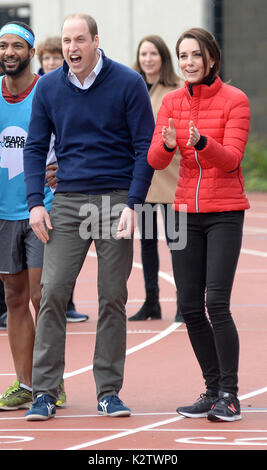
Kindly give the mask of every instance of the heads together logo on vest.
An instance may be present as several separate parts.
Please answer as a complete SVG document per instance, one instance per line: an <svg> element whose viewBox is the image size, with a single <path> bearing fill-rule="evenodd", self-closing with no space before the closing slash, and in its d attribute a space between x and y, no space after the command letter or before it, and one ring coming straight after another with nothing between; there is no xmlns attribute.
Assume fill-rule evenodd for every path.
<svg viewBox="0 0 267 470"><path fill-rule="evenodd" d="M5 135L4 134L3 139L1 142L1 147L10 148L24 148L25 144L25 137L23 136Z"/></svg>
<svg viewBox="0 0 267 470"><path fill-rule="evenodd" d="M8 168L8 178L11 179L20 174L24 171L23 162L23 150L26 142L27 134L25 130L19 127L14 126L10 126L3 130L0 135L0 158L1 156L0 164L1 168Z"/></svg>
<svg viewBox="0 0 267 470"><path fill-rule="evenodd" d="M15 24L8 24L4 26L3 26L0 31L0 37L1 37L6 34L13 34L19 36L25 40L26 41L27 41L30 46L33 47L34 43L34 37L31 33L31 32L24 28L23 26Z"/></svg>

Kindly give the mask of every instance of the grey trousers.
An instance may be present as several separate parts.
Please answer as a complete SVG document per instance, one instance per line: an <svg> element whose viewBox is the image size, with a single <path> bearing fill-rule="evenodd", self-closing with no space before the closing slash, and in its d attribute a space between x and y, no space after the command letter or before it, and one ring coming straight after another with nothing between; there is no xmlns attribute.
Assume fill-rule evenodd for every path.
<svg viewBox="0 0 267 470"><path fill-rule="evenodd" d="M37 322L33 361L33 395L46 392L55 402L57 398L57 389L62 379L65 367L66 307L77 277L81 269L91 243L94 242L98 261L98 296L99 306L93 369L96 386L97 400L106 395L119 393L123 383L126 343L126 316L125 307L127 300L127 281L132 268L133 254L133 239L116 239L115 235L120 215L127 198L127 190L118 190L104 195L87 195L76 193L59 193L55 195L50 215L53 228L50 232L50 239L45 248L42 281L42 295L40 311Z"/></svg>

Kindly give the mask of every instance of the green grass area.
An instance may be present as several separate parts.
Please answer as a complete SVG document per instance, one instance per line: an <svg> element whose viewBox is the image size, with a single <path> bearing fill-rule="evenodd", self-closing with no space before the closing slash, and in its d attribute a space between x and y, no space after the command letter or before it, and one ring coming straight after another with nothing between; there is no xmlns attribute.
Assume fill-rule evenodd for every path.
<svg viewBox="0 0 267 470"><path fill-rule="evenodd" d="M262 192L267 192L267 139L260 141L253 140L249 141L246 147L245 154L242 163L242 170L245 180L245 186L247 191Z"/></svg>

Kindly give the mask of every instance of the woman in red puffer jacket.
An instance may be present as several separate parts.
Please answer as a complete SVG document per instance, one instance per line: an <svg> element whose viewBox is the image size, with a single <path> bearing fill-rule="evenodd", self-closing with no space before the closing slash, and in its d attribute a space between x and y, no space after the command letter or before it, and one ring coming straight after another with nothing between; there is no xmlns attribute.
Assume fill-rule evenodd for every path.
<svg viewBox="0 0 267 470"><path fill-rule="evenodd" d="M158 116L155 130L148 156L149 165L159 170L167 167L179 146L181 156L179 176L174 202L176 221L176 231L180 236L180 243L173 245L172 254L174 276L178 293L180 309L185 321L191 343L204 377L206 389L197 402L190 406L178 407L177 412L188 417L206 417L213 421L234 421L241 418L238 396L238 373L239 343L238 334L230 310L230 297L242 242L244 210L250 208L245 192L241 164L248 136L250 120L249 100L241 90L222 82L218 75L220 66L220 51L216 40L212 34L200 28L193 28L183 33L177 42L176 49L180 68L186 81L184 87L167 94L163 100Z"/></svg>

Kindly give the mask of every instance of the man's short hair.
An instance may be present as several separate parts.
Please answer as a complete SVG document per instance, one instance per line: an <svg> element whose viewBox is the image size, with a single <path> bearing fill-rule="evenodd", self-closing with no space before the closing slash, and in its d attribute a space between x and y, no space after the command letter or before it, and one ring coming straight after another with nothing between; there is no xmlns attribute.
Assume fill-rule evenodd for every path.
<svg viewBox="0 0 267 470"><path fill-rule="evenodd" d="M89 15L81 13L73 13L75 14L71 14L66 17L63 24L64 26L65 21L69 19L79 18L80 19L84 19L86 22L88 26L89 33L90 33L93 40L95 36L98 35L98 29L97 24L93 17Z"/></svg>

